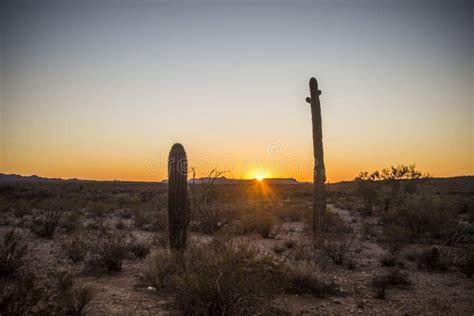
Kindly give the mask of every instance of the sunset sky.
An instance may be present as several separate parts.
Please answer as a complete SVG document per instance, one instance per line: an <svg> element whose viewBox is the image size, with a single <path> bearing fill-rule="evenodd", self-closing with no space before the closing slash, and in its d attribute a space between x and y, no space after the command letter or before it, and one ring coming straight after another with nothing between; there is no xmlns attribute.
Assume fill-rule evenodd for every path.
<svg viewBox="0 0 474 316"><path fill-rule="evenodd" d="M249 1L143 1L68 1L4 2L0 9L1 37L0 63L1 131L0 172L47 177L159 181L166 178L166 159L172 144L178 141L184 145L190 162L202 176L211 169L230 170L229 177L252 178L259 174L268 177L294 177L305 182L312 179L312 144L310 107L304 100L309 94L308 80L313 76L318 79L322 95L323 138L328 181L352 180L362 170L370 171L393 165L415 163L419 169L436 176L448 176L474 174L473 140L474 52L474 6L472 1Z"/></svg>

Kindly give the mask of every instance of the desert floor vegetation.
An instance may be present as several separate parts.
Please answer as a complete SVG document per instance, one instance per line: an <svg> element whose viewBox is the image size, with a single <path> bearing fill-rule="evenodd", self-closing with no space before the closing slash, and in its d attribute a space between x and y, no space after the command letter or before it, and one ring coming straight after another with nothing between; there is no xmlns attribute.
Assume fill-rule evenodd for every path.
<svg viewBox="0 0 474 316"><path fill-rule="evenodd" d="M433 179L419 176L410 169L399 171L388 170L383 176L361 175L357 181L327 185L328 225L323 246L314 250L311 233L312 188L310 184L280 185L251 181L234 184L214 184L209 188L197 185L190 190L191 212L189 243L185 251L177 255L168 247L167 184L107 182L75 183L0 183L0 315L34 314L185 314L189 315L296 314L358 314L430 313L467 314L473 312L474 219L473 179ZM411 179L392 179L401 172L407 174Z"/></svg>

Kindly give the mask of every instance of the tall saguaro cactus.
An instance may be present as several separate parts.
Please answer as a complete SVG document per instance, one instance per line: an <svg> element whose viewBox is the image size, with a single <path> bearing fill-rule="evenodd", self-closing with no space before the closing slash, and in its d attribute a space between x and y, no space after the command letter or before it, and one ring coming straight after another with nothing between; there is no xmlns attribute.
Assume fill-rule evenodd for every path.
<svg viewBox="0 0 474 316"><path fill-rule="evenodd" d="M313 231L315 243L317 245L323 243L323 236L325 229L326 207L325 183L326 179L324 161L322 134L322 124L320 98L321 92L318 88L318 83L315 78L311 78L309 84L311 97L306 98L306 101L311 104L312 122L312 132L313 136L314 158L315 162L314 169L313 217Z"/></svg>
<svg viewBox="0 0 474 316"><path fill-rule="evenodd" d="M187 182L187 162L186 153L183 146L177 143L172 146L169 156L168 163L168 207L169 229L169 240L171 249L182 250L186 249L189 220L189 204Z"/></svg>

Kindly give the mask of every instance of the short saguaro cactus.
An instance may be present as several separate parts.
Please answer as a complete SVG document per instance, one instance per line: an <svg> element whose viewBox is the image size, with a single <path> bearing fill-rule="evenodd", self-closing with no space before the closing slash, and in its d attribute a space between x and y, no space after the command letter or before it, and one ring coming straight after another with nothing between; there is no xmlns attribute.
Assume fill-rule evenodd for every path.
<svg viewBox="0 0 474 316"><path fill-rule="evenodd" d="M168 207L169 229L169 244L172 249L183 251L186 248L189 223L190 219L189 202L187 182L187 176L188 170L186 153L183 146L177 143L172 146L169 156L168 163Z"/></svg>

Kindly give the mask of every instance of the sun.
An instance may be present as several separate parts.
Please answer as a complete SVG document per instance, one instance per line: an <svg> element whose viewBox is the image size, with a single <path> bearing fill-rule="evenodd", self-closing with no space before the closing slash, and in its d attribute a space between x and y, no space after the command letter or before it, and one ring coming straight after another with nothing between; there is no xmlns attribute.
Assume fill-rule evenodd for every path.
<svg viewBox="0 0 474 316"><path fill-rule="evenodd" d="M255 177L255 178L257 181L261 181L265 178L263 177L265 176L257 174Z"/></svg>

